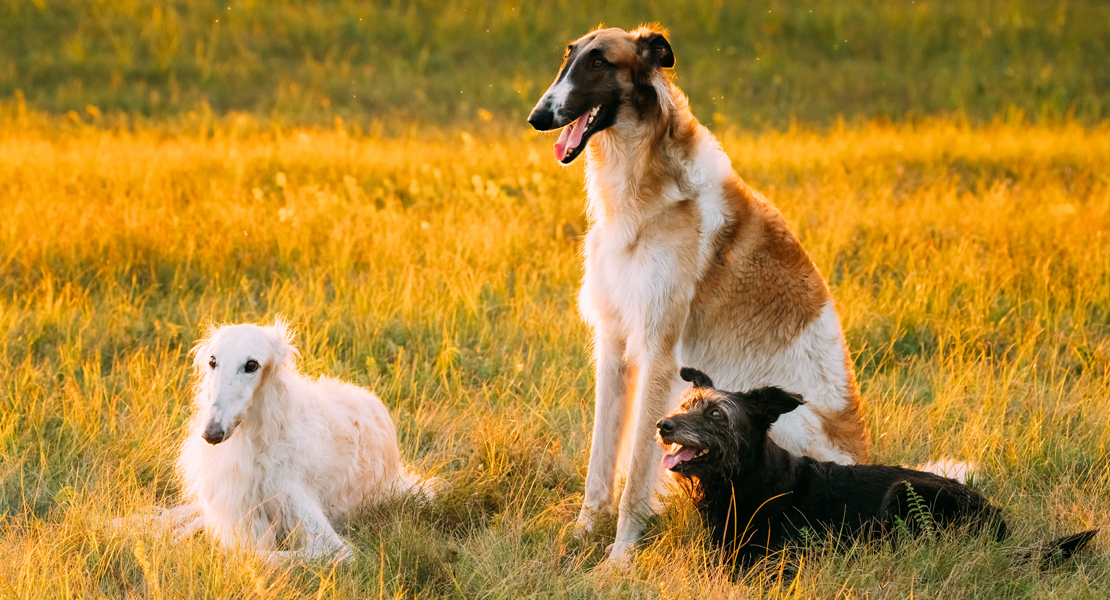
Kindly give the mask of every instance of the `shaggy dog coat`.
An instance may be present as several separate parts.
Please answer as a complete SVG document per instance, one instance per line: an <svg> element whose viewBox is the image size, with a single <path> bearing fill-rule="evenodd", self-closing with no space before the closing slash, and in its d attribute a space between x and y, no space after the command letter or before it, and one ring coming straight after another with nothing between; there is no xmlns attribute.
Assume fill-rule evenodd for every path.
<svg viewBox="0 0 1110 600"><path fill-rule="evenodd" d="M934 527L966 526L973 531L985 529L1000 542L1008 533L1000 511L975 491L960 482L924 472L893 466L869 465L846 466L790 454L766 435L777 418L803 405L801 397L771 386L744 393L731 393L717 390L707 375L694 369L682 368L681 376L695 385L685 396L678 412L658 421L659 440L672 450L663 457L663 465L685 482L716 544L741 566L753 565L768 554L802 541L807 529L811 535L832 535L842 539L877 537L900 529L913 535ZM1065 558L1086 544L1098 530L1057 539L1040 551L1047 558Z"/></svg>
<svg viewBox="0 0 1110 600"><path fill-rule="evenodd" d="M297 352L283 323L271 326L229 325L215 329L195 347L196 386L194 398L195 410L176 465L189 503L170 512L169 518L183 535L201 528L227 547L249 547L274 558L350 557L350 547L334 530L355 510L402 492L423 491L420 479L407 474L401 462L394 426L381 400L362 388L328 378L310 379L298 373L295 362Z"/></svg>

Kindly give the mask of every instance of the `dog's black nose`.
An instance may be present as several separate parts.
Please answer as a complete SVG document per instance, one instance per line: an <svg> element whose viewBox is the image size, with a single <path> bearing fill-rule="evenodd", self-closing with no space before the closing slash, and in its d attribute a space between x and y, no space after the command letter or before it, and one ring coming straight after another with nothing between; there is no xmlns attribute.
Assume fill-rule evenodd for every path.
<svg viewBox="0 0 1110 600"><path fill-rule="evenodd" d="M529 124L537 131L546 131L552 128L554 121L554 113L550 110L538 108L533 110L528 119Z"/></svg>
<svg viewBox="0 0 1110 600"><path fill-rule="evenodd" d="M672 432L675 428L675 424L673 420L669 419L661 419L657 424L658 430L662 433L668 433Z"/></svg>
<svg viewBox="0 0 1110 600"><path fill-rule="evenodd" d="M223 441L225 431L215 422L211 423L209 423L202 434L202 438L208 443L213 445L218 444Z"/></svg>

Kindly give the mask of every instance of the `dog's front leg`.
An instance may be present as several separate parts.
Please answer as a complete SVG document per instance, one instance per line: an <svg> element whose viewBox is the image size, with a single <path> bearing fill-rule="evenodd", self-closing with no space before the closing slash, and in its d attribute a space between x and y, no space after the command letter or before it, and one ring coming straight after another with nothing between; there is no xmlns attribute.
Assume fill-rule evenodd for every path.
<svg viewBox="0 0 1110 600"><path fill-rule="evenodd" d="M203 514L198 504L190 503L169 509L154 507L149 514L141 514L112 520L111 525L116 528L134 531L145 531L152 527L170 529L175 542L191 535L203 528L205 523Z"/></svg>
<svg viewBox="0 0 1110 600"><path fill-rule="evenodd" d="M673 338L678 336L664 336L662 342L646 349L645 355L640 361L636 389L636 401L637 411L631 457L626 485L621 500L615 541L611 549L610 559L619 565L626 565L630 562L633 549L641 534L647 519L652 515L651 501L660 471L661 449L655 440L656 424L669 411L673 400L686 384L678 378Z"/></svg>
<svg viewBox="0 0 1110 600"><path fill-rule="evenodd" d="M173 538L175 542L180 541L189 537L201 530L206 526L206 518L199 504L187 504L170 510L167 515L167 519L171 526L174 534Z"/></svg>
<svg viewBox="0 0 1110 600"><path fill-rule="evenodd" d="M353 551L346 541L342 539L334 529L323 510L315 494L307 490L297 490L288 494L283 512L288 512L286 523L299 531L304 543L303 548L295 553L296 557L306 560L314 560L324 558L332 558L339 561L346 561L353 558ZM286 558L289 556L279 553L276 558Z"/></svg>
<svg viewBox="0 0 1110 600"><path fill-rule="evenodd" d="M585 487L585 500L578 519L578 537L584 537L592 532L599 513L611 510L613 503L616 465L628 416L630 401L627 391L625 351L626 343L624 339L605 330L599 325L595 330L595 363L596 379L594 427Z"/></svg>

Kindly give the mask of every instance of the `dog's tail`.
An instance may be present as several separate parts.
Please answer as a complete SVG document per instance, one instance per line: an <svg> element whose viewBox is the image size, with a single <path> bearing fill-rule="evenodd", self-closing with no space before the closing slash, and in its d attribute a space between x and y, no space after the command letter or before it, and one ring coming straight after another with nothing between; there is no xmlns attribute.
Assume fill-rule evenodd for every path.
<svg viewBox="0 0 1110 600"><path fill-rule="evenodd" d="M1085 547L1100 530L1094 529L1058 538L1042 545L1022 550L1016 557L1016 564L1023 564L1036 561L1041 569L1046 569L1063 563Z"/></svg>
<svg viewBox="0 0 1110 600"><path fill-rule="evenodd" d="M423 501L432 501L437 494L445 490L448 486L446 481L438 477L432 477L428 478L416 472L410 468L405 468L395 485L395 492L401 495L415 497Z"/></svg>
<svg viewBox="0 0 1110 600"><path fill-rule="evenodd" d="M916 470L922 471L930 473L955 480L966 485L968 481L973 475L977 467L974 463L949 459L943 459L935 461L931 461L926 464L916 467Z"/></svg>

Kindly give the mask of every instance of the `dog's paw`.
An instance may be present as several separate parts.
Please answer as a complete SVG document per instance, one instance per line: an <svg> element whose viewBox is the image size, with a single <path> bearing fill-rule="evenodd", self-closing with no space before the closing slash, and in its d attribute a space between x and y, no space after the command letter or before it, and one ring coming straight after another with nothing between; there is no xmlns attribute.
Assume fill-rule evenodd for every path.
<svg viewBox="0 0 1110 600"><path fill-rule="evenodd" d="M593 534L596 523L595 512L588 507L583 506L577 519L575 530L575 538L580 541L586 541Z"/></svg>
<svg viewBox="0 0 1110 600"><path fill-rule="evenodd" d="M450 483L445 479L438 477L430 477L422 482L420 486L420 491L424 502L431 502L439 495L451 489Z"/></svg>
<svg viewBox="0 0 1110 600"><path fill-rule="evenodd" d="M608 546L606 550L608 557L607 563L612 567L624 570L631 568L633 561L635 550L635 546L631 543L618 541Z"/></svg>
<svg viewBox="0 0 1110 600"><path fill-rule="evenodd" d="M300 558L299 553L295 551L283 550L257 550L257 555L261 558L271 567L278 567L282 566L288 562Z"/></svg>
<svg viewBox="0 0 1110 600"><path fill-rule="evenodd" d="M109 527L116 530L137 533L145 532L153 528L161 527L170 513L166 508L155 506L144 512L138 513L125 517L114 518L106 522Z"/></svg>
<svg viewBox="0 0 1110 600"><path fill-rule="evenodd" d="M331 557L331 562L339 564L349 563L353 561L355 557L355 550L349 545L345 544Z"/></svg>
<svg viewBox="0 0 1110 600"><path fill-rule="evenodd" d="M205 528L205 518L200 516L187 523L180 524L174 527L172 531L173 541L177 543L194 535Z"/></svg>

